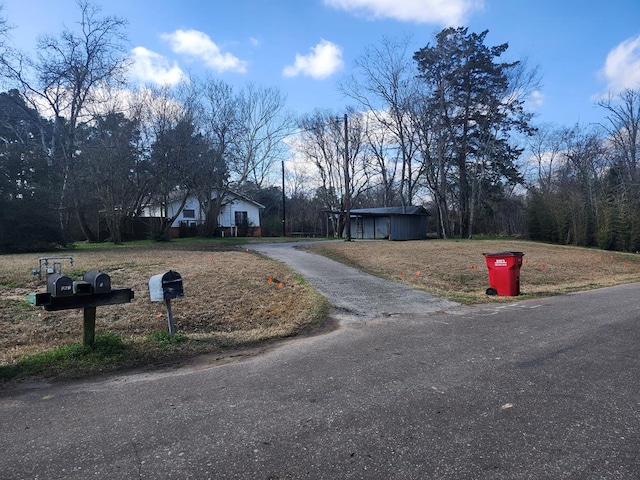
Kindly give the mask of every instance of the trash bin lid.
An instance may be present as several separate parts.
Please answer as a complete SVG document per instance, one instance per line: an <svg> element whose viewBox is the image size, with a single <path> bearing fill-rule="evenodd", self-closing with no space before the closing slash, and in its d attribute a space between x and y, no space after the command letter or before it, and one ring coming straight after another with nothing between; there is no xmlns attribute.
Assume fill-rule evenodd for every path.
<svg viewBox="0 0 640 480"><path fill-rule="evenodd" d="M482 254L486 257L503 256L524 256L524 252L508 251L504 251L506 252L490 253L484 253Z"/></svg>

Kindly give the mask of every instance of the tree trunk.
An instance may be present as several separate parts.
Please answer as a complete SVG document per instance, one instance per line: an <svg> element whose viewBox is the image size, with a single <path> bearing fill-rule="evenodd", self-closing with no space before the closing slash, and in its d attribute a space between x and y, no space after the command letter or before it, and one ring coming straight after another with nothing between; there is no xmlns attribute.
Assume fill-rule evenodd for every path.
<svg viewBox="0 0 640 480"><path fill-rule="evenodd" d="M218 225L218 219L221 209L222 199L217 198L214 200L210 200L207 205L205 216L205 236L210 237L215 236Z"/></svg>
<svg viewBox="0 0 640 480"><path fill-rule="evenodd" d="M85 237L86 241L93 243L97 241L97 237L90 227L86 218L86 216L83 211L76 202L76 215L80 228L82 232Z"/></svg>

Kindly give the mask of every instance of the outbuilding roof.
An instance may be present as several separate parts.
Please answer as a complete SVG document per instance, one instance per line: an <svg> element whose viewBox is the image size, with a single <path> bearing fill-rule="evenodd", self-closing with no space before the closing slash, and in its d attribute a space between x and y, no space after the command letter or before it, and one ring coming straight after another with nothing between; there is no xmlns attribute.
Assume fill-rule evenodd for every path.
<svg viewBox="0 0 640 480"><path fill-rule="evenodd" d="M406 215L425 216L429 216L429 214L423 206L401 206L399 207L383 207L359 209L351 209L350 213L353 216L391 216Z"/></svg>

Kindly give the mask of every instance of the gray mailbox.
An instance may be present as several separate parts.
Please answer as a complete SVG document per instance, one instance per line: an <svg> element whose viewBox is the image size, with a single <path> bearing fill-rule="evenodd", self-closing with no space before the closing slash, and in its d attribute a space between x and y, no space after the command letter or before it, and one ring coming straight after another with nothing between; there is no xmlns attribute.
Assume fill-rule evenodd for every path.
<svg viewBox="0 0 640 480"><path fill-rule="evenodd" d="M91 285L91 289L93 293L107 293L111 291L111 281L110 276L106 274L98 271L87 271L83 276L83 281L88 283Z"/></svg>
<svg viewBox="0 0 640 480"><path fill-rule="evenodd" d="M59 297L70 296L74 294L73 282L70 278L59 273L55 273L47 276L47 292L53 297Z"/></svg>
<svg viewBox="0 0 640 480"><path fill-rule="evenodd" d="M177 272L170 270L170 271L160 274L152 276L149 281L149 285L150 301L165 301L185 296L184 295L183 283L181 275Z"/></svg>

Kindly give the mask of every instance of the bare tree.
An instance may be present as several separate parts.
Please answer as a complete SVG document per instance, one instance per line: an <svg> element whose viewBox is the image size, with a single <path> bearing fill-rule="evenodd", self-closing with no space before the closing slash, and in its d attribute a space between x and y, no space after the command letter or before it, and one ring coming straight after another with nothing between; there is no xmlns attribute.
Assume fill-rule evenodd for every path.
<svg viewBox="0 0 640 480"><path fill-rule="evenodd" d="M396 196L396 177L398 168L400 151L396 147L396 143L393 134L376 120L365 113L361 116L364 123L363 132L364 137L363 146L363 150L370 159L369 163L370 177L375 184L371 186L372 189L379 190L381 196L380 200L375 203L381 206L392 206Z"/></svg>
<svg viewBox="0 0 640 480"><path fill-rule="evenodd" d="M189 108L195 104L189 100L182 101L174 96L168 87L164 87L158 91L147 93L144 118L143 122L145 143L149 146L149 170L153 178L153 183L150 188L154 195L154 202L159 205L162 224L159 232L160 236L165 236L171 225L181 212L196 186L196 179L201 173L200 167L208 151L208 144L196 127L194 112Z"/></svg>
<svg viewBox="0 0 640 480"><path fill-rule="evenodd" d="M315 112L300 119L300 131L294 148L301 157L313 165L320 180L320 185L317 192L323 203L323 209L327 212L333 231L339 235L345 226L347 203L357 204L359 197L366 191L371 188L372 158L363 148L366 124L366 115L350 109L347 115L347 144L345 153L345 134L343 117L327 110ZM349 181L345 183L345 174L349 175ZM349 191L345 190L348 183Z"/></svg>
<svg viewBox="0 0 640 480"><path fill-rule="evenodd" d="M549 124L539 125L534 134L527 139L528 149L533 167L535 171L535 182L532 178L530 186L540 189L541 192L551 192L553 185L553 181L558 169L562 166L566 143L570 130L566 128L559 128Z"/></svg>
<svg viewBox="0 0 640 480"><path fill-rule="evenodd" d="M340 150L343 140L342 124L334 113L329 111L317 111L310 115L303 116L300 120L301 131L295 148L300 155L314 166L320 179L320 185L318 193L322 200L324 209L328 215L332 230L337 234L342 231L344 224L344 219L341 213L344 209L343 201L345 197L344 182L343 156Z"/></svg>
<svg viewBox="0 0 640 480"><path fill-rule="evenodd" d="M312 188L314 177L307 167L299 162L294 161L285 165L285 192L291 197L305 197L310 195L314 192Z"/></svg>
<svg viewBox="0 0 640 480"><path fill-rule="evenodd" d="M605 171L606 162L604 144L599 133L593 129L585 129L577 125L566 135L565 160L564 172L567 180L563 186L564 193L570 200L566 213L569 220L569 227L565 242L587 245L594 245L596 236L596 219L598 215L598 204L597 191Z"/></svg>
<svg viewBox="0 0 640 480"><path fill-rule="evenodd" d="M366 146L366 139L370 137L369 122L370 118L367 112L359 112L352 108L349 108L346 115L347 121L345 125L346 132L343 129L342 157L347 163L346 167L348 171L349 178L348 187L351 206L357 205L361 196L370 190L375 187L374 176L377 173L376 164L377 159ZM344 134L346 133L348 145L344 145ZM344 150L346 148L346 157Z"/></svg>
<svg viewBox="0 0 640 480"><path fill-rule="evenodd" d="M270 87L259 87L251 83L243 88L237 96L236 103L237 126L239 127L235 140L235 154L231 161L231 171L234 183L241 191L246 182L252 182L257 188L261 187L269 176L274 173L274 165L285 157L286 146L283 141L295 129L295 120L292 114L285 110L285 98L278 89Z"/></svg>
<svg viewBox="0 0 640 480"><path fill-rule="evenodd" d="M2 52L0 56L4 56L6 52L5 48L7 43L8 35L11 28L6 17L5 18L2 14L4 7L0 3L0 52Z"/></svg>
<svg viewBox="0 0 640 480"><path fill-rule="evenodd" d="M416 98L416 85L415 78L417 73L409 55L410 38L393 39L384 37L380 45L367 47L364 54L355 61L356 74L341 81L339 85L340 91L358 102L381 127L390 133L385 150L380 148L381 137L369 136L371 147L376 154L377 163L381 172L385 174L383 181L387 192L391 191L390 183L395 183L396 163L400 163L400 176L398 190L399 199L403 205L411 205L414 200L421 170L416 165L418 149L418 139L410 114L412 106ZM393 172L393 176L388 175Z"/></svg>
<svg viewBox="0 0 640 480"><path fill-rule="evenodd" d="M200 98L200 127L206 136L209 147L209 152L200 166L202 171L196 178L196 193L202 208L206 212L205 225L205 235L213 236L218 225L218 217L226 198L229 186L229 164L235 155L235 148L240 129L237 104L237 99L231 86L220 80L208 79L203 83Z"/></svg>
<svg viewBox="0 0 640 480"><path fill-rule="evenodd" d="M602 187L610 166L610 160L601 134L598 130L577 125L571 128L542 125L530 139L529 149L536 173L536 178L530 180L528 200L529 232L534 239L560 242L570 244L595 245L597 241L601 206L608 200L602 194Z"/></svg>
<svg viewBox="0 0 640 480"><path fill-rule="evenodd" d="M610 97L605 100L598 102L598 106L604 108L607 113L606 119L607 123L602 125L609 136L621 167L628 182L632 183L638 181L638 164L640 160L640 90L626 89L619 94L617 98Z"/></svg>

